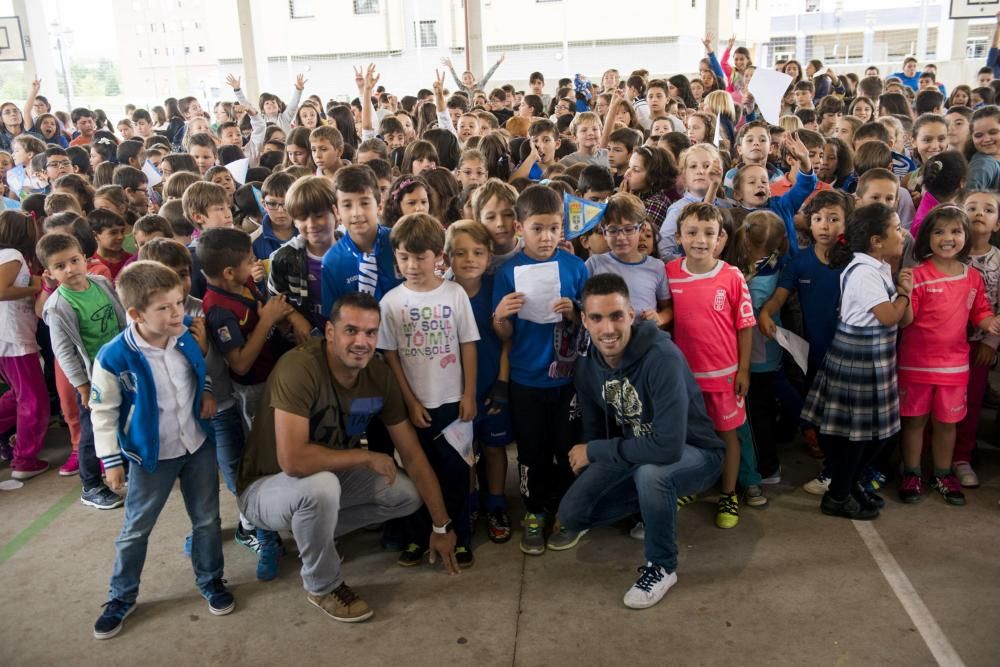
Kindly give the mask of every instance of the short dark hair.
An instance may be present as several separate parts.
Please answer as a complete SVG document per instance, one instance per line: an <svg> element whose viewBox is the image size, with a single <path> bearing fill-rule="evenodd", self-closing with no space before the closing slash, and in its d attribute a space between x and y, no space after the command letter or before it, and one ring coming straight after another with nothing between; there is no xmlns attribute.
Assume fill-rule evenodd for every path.
<svg viewBox="0 0 1000 667"><path fill-rule="evenodd" d="M937 109L942 108L944 104L944 96L938 89L927 89L917 93L914 103L914 110L919 115L933 112Z"/></svg>
<svg viewBox="0 0 1000 667"><path fill-rule="evenodd" d="M143 152L144 148L143 142L134 140L127 140L120 143L116 149L116 157L118 162L125 164Z"/></svg>
<svg viewBox="0 0 1000 667"><path fill-rule="evenodd" d="M94 112L87 108L80 107L74 108L71 112L71 119L74 125L75 125L80 118L88 117L89 118L94 118L95 116Z"/></svg>
<svg viewBox="0 0 1000 667"><path fill-rule="evenodd" d="M347 292L335 301L330 311L329 320L332 323L336 323L340 316L341 310L345 307L352 307L360 310L371 311L378 313L381 320L381 310L378 301L370 294L363 292Z"/></svg>
<svg viewBox="0 0 1000 667"><path fill-rule="evenodd" d="M133 231L138 231L147 234L157 232L161 233L164 237L169 238L173 237L173 231L167 219L162 216L154 214L148 214L139 218L133 225Z"/></svg>
<svg viewBox="0 0 1000 667"><path fill-rule="evenodd" d="M138 259L155 261L174 269L185 267L190 270L193 266L190 252L182 243L171 238L156 238L149 241L140 248L138 254Z"/></svg>
<svg viewBox="0 0 1000 667"><path fill-rule="evenodd" d="M116 213L107 209L96 209L86 216L87 221L95 235L99 234L108 229L119 227L125 228L127 225L126 220Z"/></svg>
<svg viewBox="0 0 1000 667"><path fill-rule="evenodd" d="M114 169L112 180L113 184L124 188L136 190L145 188L148 182L145 173L138 169L129 165L120 165Z"/></svg>
<svg viewBox="0 0 1000 667"><path fill-rule="evenodd" d="M374 171L365 165L351 165L340 169L336 173L334 181L334 191L356 194L361 194L370 189L377 202L380 201L381 193Z"/></svg>
<svg viewBox="0 0 1000 667"><path fill-rule="evenodd" d="M600 273L590 277L585 283L581 295L581 303L585 311L588 296L604 296L617 294L623 296L626 300L630 302L630 296L627 284L623 277L617 274L611 273Z"/></svg>
<svg viewBox="0 0 1000 667"><path fill-rule="evenodd" d="M606 192L615 190L614 178L609 169L601 165L592 164L584 167L577 182L577 189L579 193L583 194L589 191Z"/></svg>
<svg viewBox="0 0 1000 667"><path fill-rule="evenodd" d="M152 118L150 114L146 109L137 109L131 113L131 119L133 122L137 122L141 120L144 120L152 124Z"/></svg>
<svg viewBox="0 0 1000 667"><path fill-rule="evenodd" d="M551 187L540 185L532 185L527 188L518 196L515 206L518 221L524 224L531 215L563 214L563 197Z"/></svg>
<svg viewBox="0 0 1000 667"><path fill-rule="evenodd" d="M198 260L205 275L211 278L219 278L225 269L235 267L248 256L252 254L252 243L249 235L241 230L233 228L211 228L203 232L198 241L197 252Z"/></svg>
<svg viewBox="0 0 1000 667"><path fill-rule="evenodd" d="M871 121L864 124L855 131L854 136L855 143L860 139L874 139L882 142L888 144L889 138L887 127L876 121Z"/></svg>
<svg viewBox="0 0 1000 667"><path fill-rule="evenodd" d="M445 241L445 230L441 223L431 215L424 213L413 213L402 217L393 225L390 240L393 250L401 249L407 252L420 254L429 250L435 255L439 255L443 252Z"/></svg>
<svg viewBox="0 0 1000 667"><path fill-rule="evenodd" d="M529 79L529 83L533 83L536 81L541 81L543 84L545 80L544 76L541 72L535 71L530 74Z"/></svg>
<svg viewBox="0 0 1000 667"><path fill-rule="evenodd" d="M61 233L49 233L42 236L37 243L35 249L35 255L42 266L48 268L48 261L51 256L57 253L72 249L79 250L83 255L83 251L80 243L74 235Z"/></svg>

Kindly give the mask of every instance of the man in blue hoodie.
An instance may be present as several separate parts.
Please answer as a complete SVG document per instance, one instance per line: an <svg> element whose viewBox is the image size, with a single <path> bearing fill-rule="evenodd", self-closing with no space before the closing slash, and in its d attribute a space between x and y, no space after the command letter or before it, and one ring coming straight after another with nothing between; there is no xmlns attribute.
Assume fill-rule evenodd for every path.
<svg viewBox="0 0 1000 667"><path fill-rule="evenodd" d="M558 512L560 523L573 531L585 531L593 526L610 523L641 512L645 525L645 565L639 568L640 576L624 597L625 606L638 609L654 606L677 580L676 518L678 496L694 495L712 485L720 476L724 445L714 431L699 388L679 348L651 322L636 322L625 281L618 275L598 274L588 279L582 291L583 322L592 339L589 353L576 361L575 378L578 404L581 410L585 444L578 444L570 451L570 464L578 477L564 497Z"/></svg>

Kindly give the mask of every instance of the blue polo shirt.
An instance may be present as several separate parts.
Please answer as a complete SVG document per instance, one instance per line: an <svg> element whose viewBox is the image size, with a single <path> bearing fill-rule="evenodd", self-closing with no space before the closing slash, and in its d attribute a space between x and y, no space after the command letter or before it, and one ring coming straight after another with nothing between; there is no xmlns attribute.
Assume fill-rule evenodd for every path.
<svg viewBox="0 0 1000 667"><path fill-rule="evenodd" d="M778 287L798 293L803 316L803 325L805 337L810 344L809 355L809 365L817 369L832 341L837 325L840 294L840 278L843 268L834 269L820 261L816 255L814 246L809 246L793 256L788 262L778 282Z"/></svg>

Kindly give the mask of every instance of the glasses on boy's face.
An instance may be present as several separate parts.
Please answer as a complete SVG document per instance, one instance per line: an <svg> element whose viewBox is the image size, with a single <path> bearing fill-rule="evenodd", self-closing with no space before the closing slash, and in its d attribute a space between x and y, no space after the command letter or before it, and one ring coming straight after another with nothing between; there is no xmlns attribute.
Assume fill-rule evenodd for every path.
<svg viewBox="0 0 1000 667"><path fill-rule="evenodd" d="M637 233L640 229L640 226L634 225L625 225L627 226L615 227L602 227L602 231L605 236L613 237L622 236L630 236Z"/></svg>
<svg viewBox="0 0 1000 667"><path fill-rule="evenodd" d="M284 210L285 206L283 202L278 201L274 200L264 200L264 204L266 208L273 210Z"/></svg>
<svg viewBox="0 0 1000 667"><path fill-rule="evenodd" d="M47 162L46 166L49 168L63 168L71 166L71 161L67 160L56 160Z"/></svg>

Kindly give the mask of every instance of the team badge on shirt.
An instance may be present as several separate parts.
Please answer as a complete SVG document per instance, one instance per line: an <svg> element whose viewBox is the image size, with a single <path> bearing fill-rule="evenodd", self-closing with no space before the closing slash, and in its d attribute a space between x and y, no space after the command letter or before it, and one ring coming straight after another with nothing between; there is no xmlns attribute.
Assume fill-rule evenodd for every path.
<svg viewBox="0 0 1000 667"><path fill-rule="evenodd" d="M231 341L232 337L228 327L221 327L217 329L217 334L221 342L226 343Z"/></svg>

